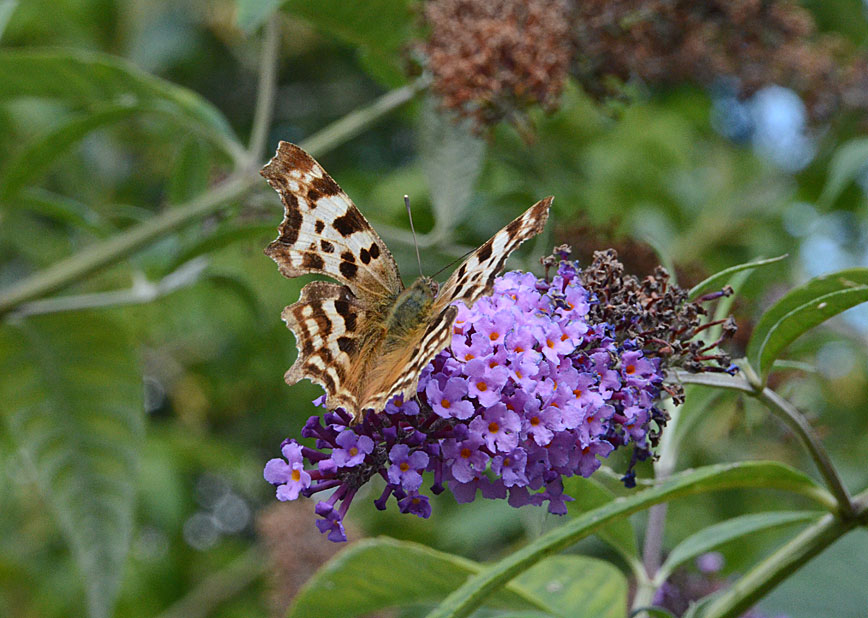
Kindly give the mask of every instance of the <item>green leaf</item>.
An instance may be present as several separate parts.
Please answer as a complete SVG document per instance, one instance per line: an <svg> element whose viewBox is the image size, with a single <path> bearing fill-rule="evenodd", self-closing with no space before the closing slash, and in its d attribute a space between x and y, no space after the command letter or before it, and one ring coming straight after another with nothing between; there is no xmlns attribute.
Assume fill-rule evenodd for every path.
<svg viewBox="0 0 868 618"><path fill-rule="evenodd" d="M803 473L775 462L743 462L710 466L674 475L657 486L610 502L581 516L546 534L478 574L471 577L436 609L428 614L429 618L438 618L466 616L507 583L544 558L565 549L614 521L659 503L690 495L735 488L755 488L784 490L807 496L828 509L836 509L833 497Z"/></svg>
<svg viewBox="0 0 868 618"><path fill-rule="evenodd" d="M18 0L0 0L0 38L1 38L12 15L19 4Z"/></svg>
<svg viewBox="0 0 868 618"><path fill-rule="evenodd" d="M843 311L868 300L868 268L854 268L815 278L789 292L763 314L754 330L747 348L747 357L765 378L773 363L784 348L806 331Z"/></svg>
<svg viewBox="0 0 868 618"><path fill-rule="evenodd" d="M854 530L838 540L782 582L757 604L757 609L767 616L786 616L790 618L813 618L830 616L836 618L865 618L868 605L868 587L865 582L868 571L868 529L862 527Z"/></svg>
<svg viewBox="0 0 868 618"><path fill-rule="evenodd" d="M93 131L140 113L140 108L127 105L111 105L92 112L77 114L39 137L5 165L0 176L0 201L8 203L17 196L20 190L41 176L56 160L67 152L71 147Z"/></svg>
<svg viewBox="0 0 868 618"><path fill-rule="evenodd" d="M586 512L599 507L614 499L615 495L594 479L579 477L571 477L564 480L565 493L575 499L567 504L568 511L572 517L577 517ZM597 533L600 538L608 543L629 562L635 560L638 555L635 533L631 523L626 519L621 519L602 529Z"/></svg>
<svg viewBox="0 0 868 618"><path fill-rule="evenodd" d="M39 97L55 99L71 105L102 109L108 106L144 107L170 115L201 136L211 140L234 158L243 157L243 150L227 121L220 111L196 93L144 72L122 58L83 50L49 49L32 49L5 49L0 52L0 100L18 97Z"/></svg>
<svg viewBox="0 0 868 618"><path fill-rule="evenodd" d="M249 35L265 23L280 6L284 0L237 0L236 5L236 23L245 33Z"/></svg>
<svg viewBox="0 0 868 618"><path fill-rule="evenodd" d="M788 257L788 253L780 256L772 258L759 260L730 267L712 275L696 285L689 292L688 299L693 300L705 292L721 289L736 273L781 261Z"/></svg>
<svg viewBox="0 0 868 618"><path fill-rule="evenodd" d="M248 280L230 274L208 273L203 279L204 282L210 283L222 291L228 292L237 297L246 308L250 310L252 316L257 323L262 324L267 323L267 318L263 307L259 297L249 284Z"/></svg>
<svg viewBox="0 0 868 618"><path fill-rule="evenodd" d="M316 572L298 593L287 615L292 618L353 617L379 611L387 608L415 604L434 604L463 583L468 576L481 572L484 567L478 563L455 555L434 550L419 544L384 538L360 540L341 552ZM524 609L547 609L545 604L540 604L514 586L510 586L488 600L493 607Z"/></svg>
<svg viewBox="0 0 868 618"><path fill-rule="evenodd" d="M347 2L343 0L320 0L313 2L306 0L288 0L283 2L284 9L303 18L325 32L360 49L363 64L372 75L390 87L399 86L407 81L403 69L404 47L414 34L414 15L408 0L368 0L364 2Z"/></svg>
<svg viewBox="0 0 868 618"><path fill-rule="evenodd" d="M321 568L301 590L287 615L293 618L312 616L355 616L394 607L435 603L459 586L470 575L482 572L486 566L452 554L437 551L419 544L384 538L362 540L352 545ZM627 581L618 569L605 561L581 556L555 556L535 566L490 599L490 607L530 611L529 615L550 615L581 618L620 618L626 615Z"/></svg>
<svg viewBox="0 0 868 618"><path fill-rule="evenodd" d="M13 440L35 471L38 486L71 548L84 584L89 615L98 618L111 615L131 537L139 453L144 431L142 383L134 349L121 326L98 312L35 318L0 329L0 398L3 402L3 416Z"/></svg>
<svg viewBox="0 0 868 618"><path fill-rule="evenodd" d="M198 256L211 253L237 242L260 238L264 235L269 235L273 237L276 233L276 228L274 224L240 225L236 222L230 222L230 224L193 244L184 248L166 269L166 273L176 269L182 264Z"/></svg>
<svg viewBox="0 0 868 618"><path fill-rule="evenodd" d="M642 615L646 615L652 618L677 618L671 612L664 608L656 606L648 606L634 609L630 614L630 618Z"/></svg>
<svg viewBox="0 0 868 618"><path fill-rule="evenodd" d="M865 169L868 162L868 138L858 138L850 141L838 148L831 160L827 182L818 200L819 205L827 208L831 206L849 184L853 182Z"/></svg>
<svg viewBox="0 0 868 618"><path fill-rule="evenodd" d="M485 151L485 142L472 133L467 123L456 124L456 120L439 109L434 97L428 96L425 100L418 130L420 160L428 181L430 197L434 212L437 229L444 233L450 232L461 222L472 197L475 184L480 172Z"/></svg>
<svg viewBox="0 0 868 618"><path fill-rule="evenodd" d="M627 581L623 574L610 562L578 555L561 555L551 557L539 563L514 580L513 585L524 590L530 595L545 602L549 607L549 612L559 616L574 618L625 618L627 606Z"/></svg>
<svg viewBox="0 0 868 618"><path fill-rule="evenodd" d="M103 237L114 231L114 227L103 218L101 214L86 204L69 197L61 195L36 187L24 190L15 202L17 208L23 211L28 211L61 224L85 231L96 237Z"/></svg>
<svg viewBox="0 0 868 618"><path fill-rule="evenodd" d="M758 532L816 520L822 512L768 512L741 516L708 527L686 538L673 549L658 572L659 581L665 581L676 568L690 560L739 538Z"/></svg>
<svg viewBox="0 0 868 618"><path fill-rule="evenodd" d="M182 146L176 160L170 179L167 197L170 204L180 204L190 200L207 189L211 162L211 152L207 145L200 138L190 137Z"/></svg>

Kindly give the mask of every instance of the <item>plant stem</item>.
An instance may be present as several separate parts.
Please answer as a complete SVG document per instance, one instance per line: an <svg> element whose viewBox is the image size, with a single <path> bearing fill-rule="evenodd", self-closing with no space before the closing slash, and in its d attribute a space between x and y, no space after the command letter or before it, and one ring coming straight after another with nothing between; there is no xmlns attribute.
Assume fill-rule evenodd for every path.
<svg viewBox="0 0 868 618"><path fill-rule="evenodd" d="M82 279L88 275L131 254L140 248L162 237L187 223L214 212L226 202L239 198L259 180L252 173L244 176L233 176L185 204L165 211L144 222L121 232L110 238L87 247L66 259L62 260L10 287L0 293L0 317L4 315L21 304L47 295Z"/></svg>
<svg viewBox="0 0 868 618"><path fill-rule="evenodd" d="M852 518L855 514L855 508L850 495L821 442L804 416L789 402L771 389L766 387L755 396L766 404L801 439L814 460L827 486L838 502L841 513L845 519Z"/></svg>
<svg viewBox="0 0 868 618"><path fill-rule="evenodd" d="M637 579L637 586L632 605L634 610L651 605L659 585L656 577L662 560L663 543L668 505L666 502L652 506L649 511L642 554L642 560L645 573L643 577ZM670 420L661 439L659 458L654 465L655 481L665 480L674 472L677 459L677 443L676 434L681 408L669 405Z"/></svg>
<svg viewBox="0 0 868 618"><path fill-rule="evenodd" d="M819 521L807 528L773 554L758 564L746 574L734 583L732 587L708 605L702 614L704 618L731 618L742 614L779 583L796 571L840 537L856 526L856 519L844 520L832 513L823 516Z"/></svg>
<svg viewBox="0 0 868 618"><path fill-rule="evenodd" d="M56 263L5 289L0 292L0 319L23 303L42 297L66 287L102 268L130 255L142 247L193 221L216 212L228 202L237 199L262 181L257 174L248 170L233 175L187 203L169 209L144 222L123 231L112 237L88 247L68 258ZM384 94L366 107L352 112L301 142L300 146L317 157L343 143L409 100L426 85L423 81L418 80L412 84Z"/></svg>
<svg viewBox="0 0 868 618"><path fill-rule="evenodd" d="M381 96L368 106L354 111L339 119L307 139L301 144L305 150L319 155L326 150L330 150L335 143L343 143L359 134L365 129L388 112L411 100L421 91L427 87L429 80L421 78L412 83L389 92Z"/></svg>
<svg viewBox="0 0 868 618"><path fill-rule="evenodd" d="M127 289L76 295L69 295L38 300L23 304L10 314L11 319L33 315L40 315L88 309L95 309L148 303L184 287L190 286L197 282L208 264L207 259L201 256L188 261L175 270L156 282L149 281L140 273L134 273L133 285Z"/></svg>
<svg viewBox="0 0 868 618"><path fill-rule="evenodd" d="M760 400L781 420L792 430L806 448L818 469L831 493L835 496L841 516L846 519L854 518L855 510L852 499L823 445L804 416L788 401L769 388L760 386L751 382L749 376L753 373L749 366L743 366L749 377L715 374L693 374L678 370L675 375L680 382L706 385L742 391Z"/></svg>
<svg viewBox="0 0 868 618"><path fill-rule="evenodd" d="M273 18L266 23L260 67L256 104L247 154L248 167L257 168L265 147L272 118L276 91L278 56L280 40L280 19Z"/></svg>

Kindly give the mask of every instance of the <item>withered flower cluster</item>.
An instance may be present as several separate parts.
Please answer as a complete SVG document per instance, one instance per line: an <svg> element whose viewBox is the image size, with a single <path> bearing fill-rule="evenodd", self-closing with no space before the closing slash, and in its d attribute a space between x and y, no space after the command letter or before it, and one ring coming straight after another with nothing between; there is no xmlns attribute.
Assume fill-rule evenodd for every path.
<svg viewBox="0 0 868 618"><path fill-rule="evenodd" d="M868 110L868 60L841 36L818 33L812 15L793 0L711 0L702 3L685 0L584 0L580 2L532 0L430 0L423 11L431 34L422 47L444 106L473 119L480 128L504 119L520 123L529 107L538 105L547 110L555 108L567 74L572 74L589 95L600 101L623 94L623 83L638 82L651 87L693 83L711 87L724 77L735 86L737 96L746 97L771 83L789 87L803 96L812 119L822 121L841 109Z"/></svg>
<svg viewBox="0 0 868 618"><path fill-rule="evenodd" d="M565 0L436 0L425 4L424 15L430 29L430 36L422 48L434 77L433 86L441 98L444 106L474 120L478 127L489 126L503 119L517 120L516 116L529 107L538 105L547 110L555 109L566 78L571 59L569 3Z"/></svg>
<svg viewBox="0 0 868 618"><path fill-rule="evenodd" d="M615 250L595 251L593 262L582 270L580 276L583 286L598 302L590 306L589 320L613 324L616 340L630 340L650 358L660 358L664 368L679 367L694 372L733 372L737 370L732 364L731 357L720 349L720 344L735 335L736 325L732 317L716 321L705 321L707 303L732 294L732 289L728 286L692 301L688 301L688 291L670 283L670 275L664 267L658 266L652 274L641 279L635 275L626 274ZM707 342L700 338L701 333L719 324L722 334L714 342ZM683 400L683 394L678 384L663 385L678 404Z"/></svg>
<svg viewBox="0 0 868 618"><path fill-rule="evenodd" d="M812 14L792 0L711 0L707 2L692 2L688 0L587 0L577 3L573 31L576 49L573 73L588 93L599 99L612 95L611 85L637 78L649 86L674 85L687 82L710 86L722 77L734 78L739 97L747 97L766 85L776 84L792 88L804 98L811 117L817 120L826 118L842 107L866 108L865 92L860 88L868 74L862 62L848 54L848 46L841 36L818 34Z"/></svg>

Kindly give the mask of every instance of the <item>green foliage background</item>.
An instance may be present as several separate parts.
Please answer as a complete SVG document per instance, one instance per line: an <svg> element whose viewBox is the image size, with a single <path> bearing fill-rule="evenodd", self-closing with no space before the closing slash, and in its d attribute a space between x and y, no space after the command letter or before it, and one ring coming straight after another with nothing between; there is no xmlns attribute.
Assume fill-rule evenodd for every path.
<svg viewBox="0 0 868 618"><path fill-rule="evenodd" d="M255 519L275 501L260 472L286 435L297 435L319 393L308 382L288 388L281 379L294 357L293 339L278 318L283 307L296 299L302 283L283 279L261 250L274 236L281 210L273 191L249 174L226 207L162 233L67 286L52 298L123 290L150 301L36 315L52 305L24 304L0 325L0 616L123 616L182 615L192 606L202 616L268 615L269 565ZM393 88L407 85L400 50L422 31L412 3L402 0L303 2L6 0L0 3L0 294L53 264L75 266L75 255L181 208L224 181L232 169L261 165L280 139L299 142ZM570 83L557 113L533 116L536 137L528 143L510 126L499 126L484 140L445 118L424 94L319 157L391 246L407 277L416 268L400 196L411 195L427 273L439 270L543 195L556 195L554 220L544 236L512 264L531 268L556 240L583 246L637 242L650 246L690 286L712 272L756 258L790 253L790 258L758 270L743 282L735 312L746 333L766 306L808 275L803 232L831 220L851 222L840 241L866 266L866 198L859 183L868 153L859 118L841 117L817 132L817 155L808 167L793 175L712 130L709 93L692 87L645 94L617 113L599 108ZM774 374L780 392L808 412L850 486L868 485L868 329L839 320L794 341L787 357L808 362L814 370ZM361 531L415 541L471 559L442 567L450 573L502 555L562 520L481 500L461 508L441 495L428 522L373 510L374 491L355 500L349 520ZM813 473L813 468L782 427L755 402L694 388L678 468L736 460L773 459ZM831 605L839 616L865 615L868 534L857 530L763 601L767 610L807 617ZM755 510L805 507L806 499L747 489L683 499L669 508L667 547L708 525ZM275 20L281 31L274 115L263 150L248 161L245 149L254 119L263 24ZM593 537L578 546L587 557L564 557L558 569L604 575L614 599L624 598L627 583L601 557L622 568L636 540L622 528L607 531L622 554ZM823 27L864 41L868 26L851 1L808 3ZM724 545L728 574L743 571L784 538L772 530ZM285 535L319 538L311 517ZM531 570L505 596L540 585ZM249 517L218 525L228 503ZM228 594L207 594L220 581L242 582ZM746 336L734 344L733 355L743 355ZM194 527L207 519L208 535Z"/></svg>

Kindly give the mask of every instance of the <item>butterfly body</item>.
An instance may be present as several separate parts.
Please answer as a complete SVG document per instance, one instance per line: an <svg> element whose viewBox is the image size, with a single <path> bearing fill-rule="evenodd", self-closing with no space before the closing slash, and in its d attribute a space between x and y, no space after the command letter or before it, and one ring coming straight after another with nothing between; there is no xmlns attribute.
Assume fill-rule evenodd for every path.
<svg viewBox="0 0 868 618"><path fill-rule="evenodd" d="M539 233L545 224L552 198L541 200L472 253L442 286L424 275L405 289L390 251L344 192L313 158L296 145L281 141L275 156L260 172L283 199L284 213L278 236L264 251L277 263L282 275L293 277L311 273L323 274L341 283L315 281L303 287L299 301L285 308L282 317L296 338L299 357L284 377L290 385L305 377L323 386L327 393L326 404L329 409L344 408L358 423L368 408L380 412L394 396L413 397L423 368L452 340L452 324L458 311L454 303L459 300L470 306L478 297L490 293L494 277L501 271L509 254L527 239Z"/></svg>
<svg viewBox="0 0 868 618"><path fill-rule="evenodd" d="M417 325L425 323L429 318L439 287L437 282L427 277L420 277L409 287L402 291L391 308L385 321L388 333L386 343L396 340L400 341L403 334L412 329Z"/></svg>

